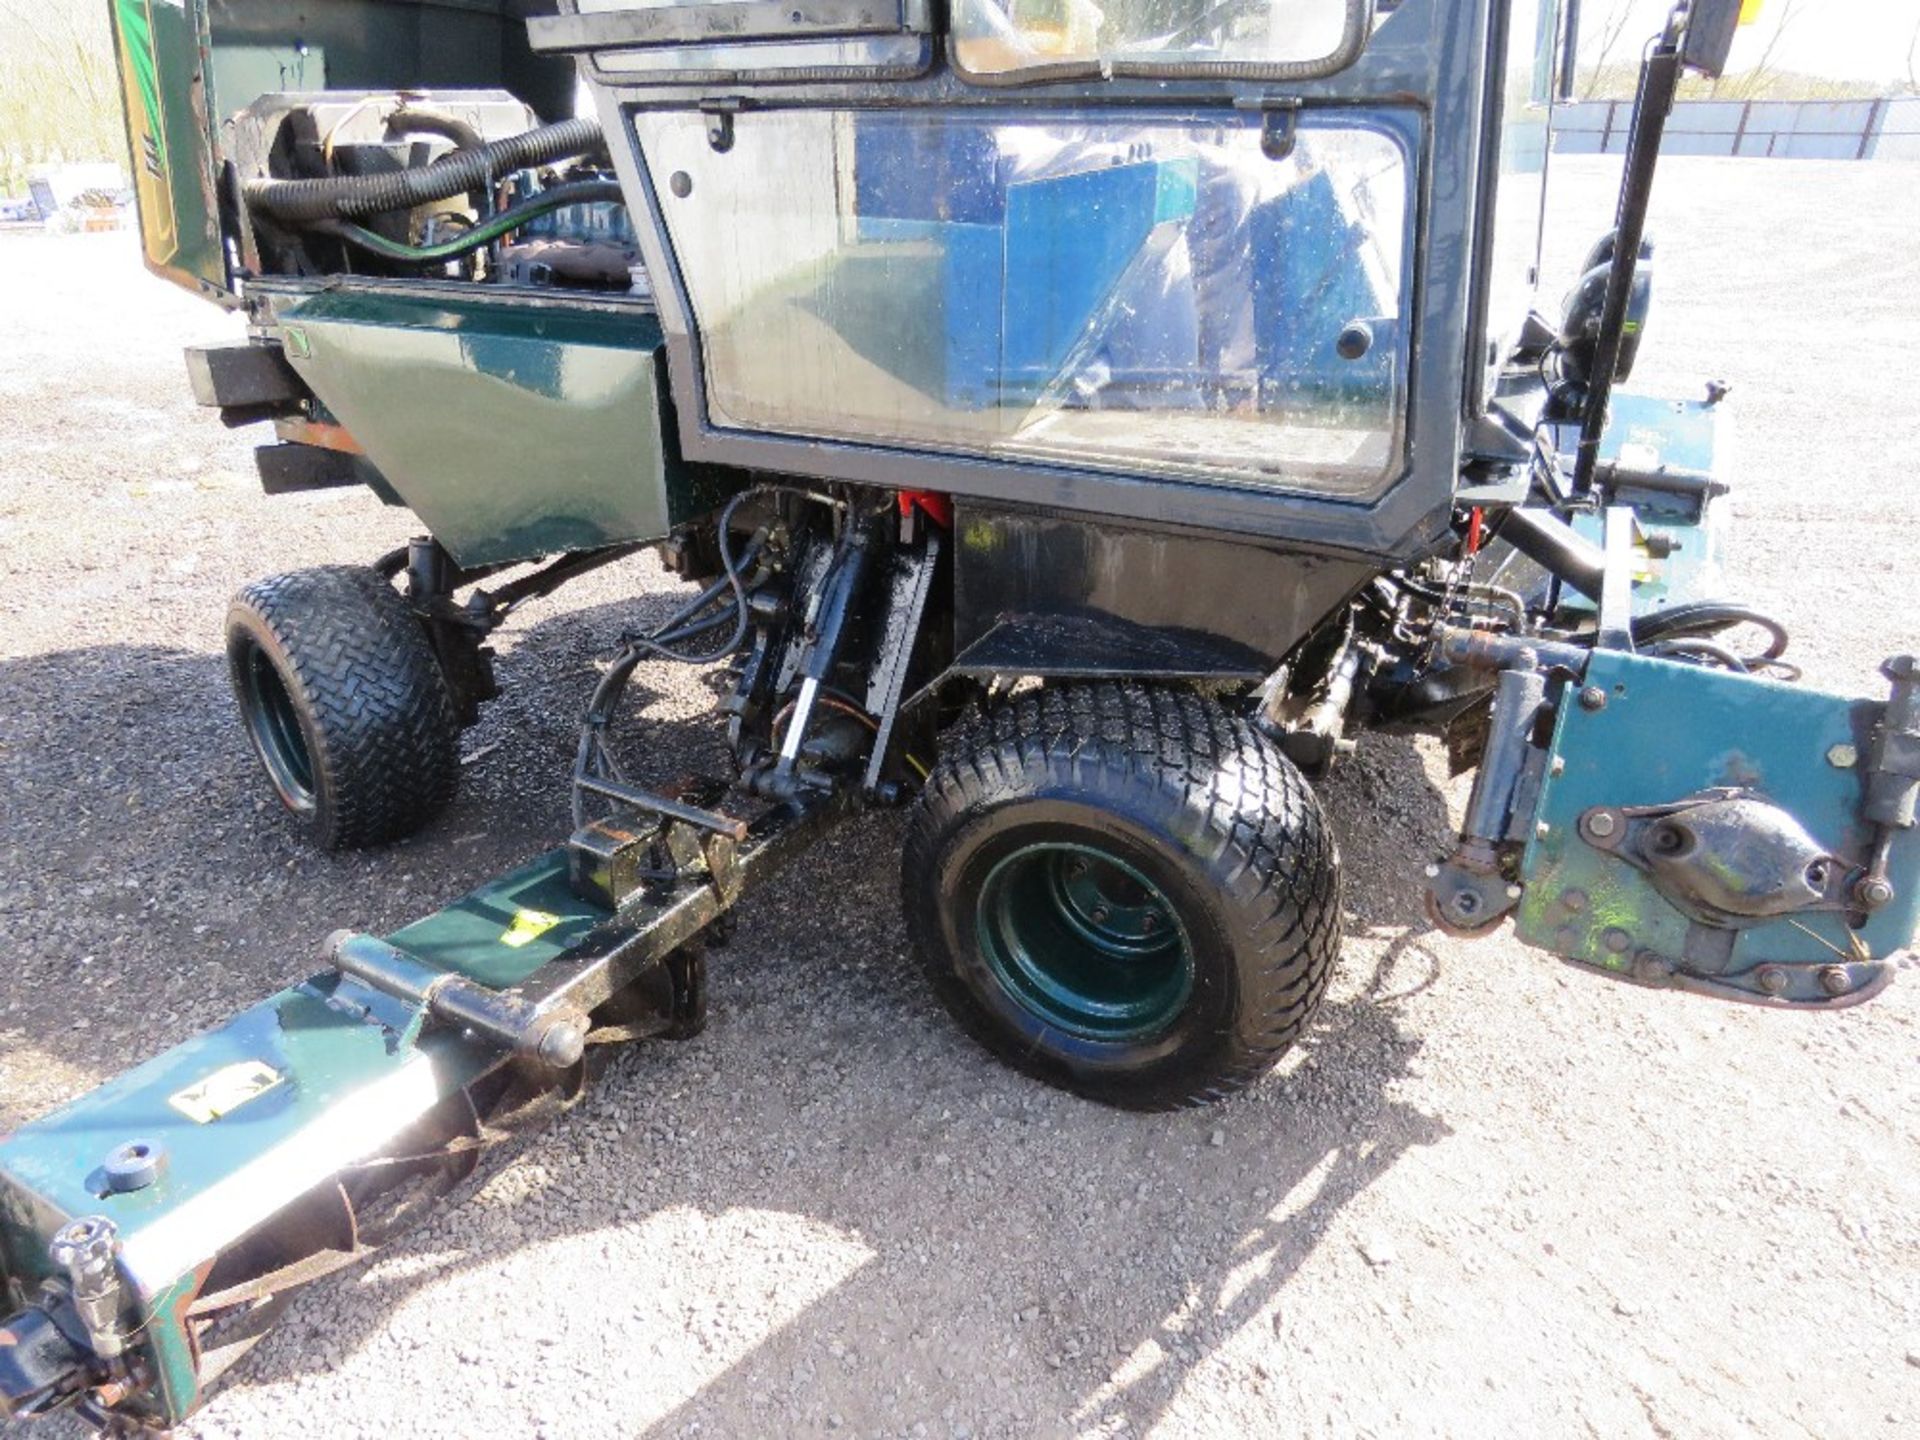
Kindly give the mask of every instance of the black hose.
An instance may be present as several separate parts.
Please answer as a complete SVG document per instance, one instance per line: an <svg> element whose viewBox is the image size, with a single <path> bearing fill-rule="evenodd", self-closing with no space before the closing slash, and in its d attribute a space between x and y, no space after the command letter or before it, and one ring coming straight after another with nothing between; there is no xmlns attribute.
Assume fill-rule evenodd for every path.
<svg viewBox="0 0 1920 1440"><path fill-rule="evenodd" d="M389 259L409 264L436 264L460 257L483 247L537 217L568 205L596 201L621 201L624 195L614 181L580 181L552 186L484 220L453 239L428 246L415 246L395 241L362 226L342 220L317 222L315 228Z"/></svg>
<svg viewBox="0 0 1920 1440"><path fill-rule="evenodd" d="M1777 661L1788 648L1789 634L1782 622L1746 605L1720 601L1702 601L1685 603L1636 617L1632 623L1632 637L1636 645L1649 646L1661 640L1678 638L1703 639L1742 624L1751 624L1767 632L1770 643L1757 659Z"/></svg>
<svg viewBox="0 0 1920 1440"><path fill-rule="evenodd" d="M447 112L424 108L402 108L387 116L386 127L389 135L428 134L438 135L451 141L461 149L479 148L485 144L484 137L473 125Z"/></svg>
<svg viewBox="0 0 1920 1440"><path fill-rule="evenodd" d="M470 149L459 150L428 165L385 174L304 179L254 179L246 182L243 191L247 204L290 222L367 216L415 208L490 185L498 176L584 154L600 145L603 136L597 119L577 117Z"/></svg>

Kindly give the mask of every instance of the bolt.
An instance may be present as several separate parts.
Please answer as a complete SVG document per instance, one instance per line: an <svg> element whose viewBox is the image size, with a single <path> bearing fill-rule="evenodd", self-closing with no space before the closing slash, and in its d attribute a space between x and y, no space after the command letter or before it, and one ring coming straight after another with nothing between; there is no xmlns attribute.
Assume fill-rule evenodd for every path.
<svg viewBox="0 0 1920 1440"><path fill-rule="evenodd" d="M1637 953L1634 959L1634 972L1637 978L1646 983L1663 983L1671 979L1673 974L1673 966L1664 958L1652 951L1643 949Z"/></svg>
<svg viewBox="0 0 1920 1440"><path fill-rule="evenodd" d="M1609 701L1606 692L1598 686L1586 686L1579 693L1579 703L1583 709L1592 712L1597 712L1604 709Z"/></svg>
<svg viewBox="0 0 1920 1440"><path fill-rule="evenodd" d="M1632 937L1624 930L1617 927L1610 927L1604 933L1602 939L1607 950L1615 954L1623 954L1633 946Z"/></svg>
<svg viewBox="0 0 1920 1440"><path fill-rule="evenodd" d="M1818 974L1818 980L1823 990L1831 997L1838 997L1845 994L1851 987L1851 978L1845 967L1837 964L1822 966Z"/></svg>
<svg viewBox="0 0 1920 1440"><path fill-rule="evenodd" d="M1895 898L1894 886L1882 876L1869 875L1860 880L1855 887L1855 900L1862 909L1875 910L1883 908Z"/></svg>
<svg viewBox="0 0 1920 1440"><path fill-rule="evenodd" d="M1842 769L1852 769L1858 764L1858 752L1855 746L1847 743L1837 743L1827 751L1826 758L1832 767Z"/></svg>
<svg viewBox="0 0 1920 1440"><path fill-rule="evenodd" d="M1542 821L1537 823L1535 829L1536 838L1543 840L1547 839L1551 834L1551 826L1546 822Z"/></svg>
<svg viewBox="0 0 1920 1440"><path fill-rule="evenodd" d="M1564 757L1555 756L1550 765L1550 774L1556 778L1564 775L1567 767Z"/></svg>
<svg viewBox="0 0 1920 1440"><path fill-rule="evenodd" d="M1563 905L1570 911L1577 913L1584 911L1589 903L1589 897L1585 891L1576 888L1567 890L1561 897Z"/></svg>
<svg viewBox="0 0 1920 1440"><path fill-rule="evenodd" d="M1111 912L1105 905L1095 906L1091 913L1091 918L1095 924L1104 925L1109 921Z"/></svg>
<svg viewBox="0 0 1920 1440"><path fill-rule="evenodd" d="M1755 982L1761 991L1770 996L1779 996L1788 988L1789 976L1786 970L1779 966L1770 964L1761 966L1755 976Z"/></svg>
<svg viewBox="0 0 1920 1440"><path fill-rule="evenodd" d="M1592 813L1586 818L1584 827L1589 835L1599 839L1607 839L1614 835L1618 827L1617 817L1611 811L1599 810Z"/></svg>

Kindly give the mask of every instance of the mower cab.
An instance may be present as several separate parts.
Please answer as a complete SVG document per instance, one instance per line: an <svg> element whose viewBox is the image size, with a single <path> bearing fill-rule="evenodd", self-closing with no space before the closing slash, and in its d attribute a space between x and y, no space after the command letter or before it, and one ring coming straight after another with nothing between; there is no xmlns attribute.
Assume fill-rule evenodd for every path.
<svg viewBox="0 0 1920 1440"><path fill-rule="evenodd" d="M935 996L1008 1063L1097 1099L1146 1110L1214 1100L1259 1079L1307 1026L1339 950L1338 853L1310 786L1367 727L1436 733L1477 777L1458 840L1426 872L1429 915L1457 935L1497 930L1614 977L1784 1009L1837 1009L1877 994L1920 921L1920 666L1891 659L1882 697L1825 695L1794 683L1784 628L1720 589L1728 491L1720 389L1671 400L1621 392L1652 304L1646 201L1679 74L1722 64L1737 4L1682 2L1648 49L1620 201L1565 307L1543 315L1536 296L1551 107L1571 64L1571 17L1556 0L807 0L804 4L345 0L308 13L263 0L115 0L146 254L153 269L246 314L248 339L188 356L197 399L273 435L257 454L269 494L362 483L419 517L422 538L370 564L275 576L240 592L226 634L239 712L287 818L325 846L380 844L430 822L454 792L460 731L496 693L487 638L521 604L645 545L695 590L672 616L624 644L585 714L570 775L574 830L549 852L394 934L329 936L316 974L0 1141L0 1416L73 1410L103 1426L165 1427L187 1415L300 1286L355 1261L472 1171L486 1145L577 1095L601 1046L700 1030L706 958L740 896L834 823L910 804L902 876L909 931ZM620 698L638 665L723 665L730 775L651 780L620 742Z"/></svg>

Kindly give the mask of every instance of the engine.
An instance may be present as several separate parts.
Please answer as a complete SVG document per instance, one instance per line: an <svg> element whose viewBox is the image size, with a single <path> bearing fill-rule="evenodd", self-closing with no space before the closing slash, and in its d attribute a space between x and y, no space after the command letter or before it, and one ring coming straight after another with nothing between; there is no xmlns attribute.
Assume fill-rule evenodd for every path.
<svg viewBox="0 0 1920 1440"><path fill-rule="evenodd" d="M594 292L649 294L634 230L594 120L577 118L544 125L530 108L503 91L276 94L264 95L231 121L228 205L235 214L236 269L260 275L347 274L454 279L487 284Z"/></svg>

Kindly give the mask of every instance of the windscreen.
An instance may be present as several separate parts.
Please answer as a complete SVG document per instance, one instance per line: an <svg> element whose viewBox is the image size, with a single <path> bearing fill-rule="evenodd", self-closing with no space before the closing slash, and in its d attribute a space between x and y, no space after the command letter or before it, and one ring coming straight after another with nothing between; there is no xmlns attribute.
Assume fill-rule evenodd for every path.
<svg viewBox="0 0 1920 1440"><path fill-rule="evenodd" d="M1359 0L1099 0L954 0L951 20L955 60L962 72L981 77L1017 77L1023 73L1086 70L1174 75L1190 73L1262 73L1278 78L1344 68L1364 41L1369 5Z"/></svg>
<svg viewBox="0 0 1920 1440"><path fill-rule="evenodd" d="M634 119L699 332L709 420L720 427L1351 495L1374 494L1401 470L1410 167L1403 133L1388 123L1313 117L1278 159L1263 149L1261 116L1134 115L1100 123L1020 112L744 112L729 150L715 150L699 113L641 112Z"/></svg>

